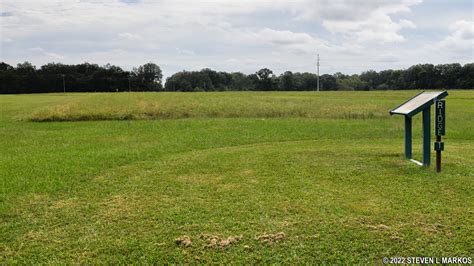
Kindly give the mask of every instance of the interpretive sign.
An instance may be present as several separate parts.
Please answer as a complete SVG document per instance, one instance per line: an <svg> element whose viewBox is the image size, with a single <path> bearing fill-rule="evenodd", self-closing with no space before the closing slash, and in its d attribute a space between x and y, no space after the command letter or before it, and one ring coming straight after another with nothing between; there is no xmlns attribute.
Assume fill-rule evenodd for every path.
<svg viewBox="0 0 474 266"><path fill-rule="evenodd" d="M422 92L413 97L390 111L391 115L395 114L404 116L405 120L405 157L411 161L424 166L429 166L431 159L431 151L430 147L431 139L431 105L436 104L435 125L435 134L437 137L437 141L435 144L435 148L437 152L437 169L440 171L441 152L444 148L444 143L441 142L441 138L445 133L445 101L440 99L445 98L448 94L446 90L442 92ZM412 159L412 117L421 112L422 112L422 127L423 139L422 143L423 153L423 162L421 163Z"/></svg>

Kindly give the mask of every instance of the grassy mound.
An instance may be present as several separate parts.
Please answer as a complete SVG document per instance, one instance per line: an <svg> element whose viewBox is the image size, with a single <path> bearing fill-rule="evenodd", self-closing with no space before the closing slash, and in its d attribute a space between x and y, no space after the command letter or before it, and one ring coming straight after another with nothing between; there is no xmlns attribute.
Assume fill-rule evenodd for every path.
<svg viewBox="0 0 474 266"><path fill-rule="evenodd" d="M367 98L365 93L347 93L343 94L335 92L317 93L283 93L234 92L230 93L130 93L78 95L75 100L48 107L37 111L26 118L32 121L52 121L129 120L171 119L194 118L235 118L239 117L252 118L300 117L309 118L354 119L369 119L386 116L388 107L394 105L395 101L380 93L373 93Z"/></svg>

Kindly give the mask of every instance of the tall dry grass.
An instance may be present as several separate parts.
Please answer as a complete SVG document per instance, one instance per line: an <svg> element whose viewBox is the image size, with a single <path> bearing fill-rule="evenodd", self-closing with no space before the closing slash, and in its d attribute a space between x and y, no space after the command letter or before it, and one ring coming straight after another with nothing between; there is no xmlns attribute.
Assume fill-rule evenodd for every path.
<svg viewBox="0 0 474 266"><path fill-rule="evenodd" d="M42 108L33 112L27 119L33 121L76 121L99 120L135 120L158 119L207 118L234 118L238 117L259 118L297 117L306 118L359 119L369 119L386 116L389 108L399 101L396 97L391 97L378 93L365 94L361 93L348 93L326 92L322 93L302 92L295 93L275 92L268 93L252 92L231 92L227 93L122 93L100 94L82 94L75 99L59 104Z"/></svg>

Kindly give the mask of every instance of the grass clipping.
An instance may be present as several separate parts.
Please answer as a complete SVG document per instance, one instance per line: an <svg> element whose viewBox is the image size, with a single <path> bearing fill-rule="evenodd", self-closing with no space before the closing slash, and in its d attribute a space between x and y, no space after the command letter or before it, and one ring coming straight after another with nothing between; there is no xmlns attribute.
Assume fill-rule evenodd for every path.
<svg viewBox="0 0 474 266"><path fill-rule="evenodd" d="M225 248L238 242L244 237L240 236L230 236L225 238L220 236L203 234L199 238L205 242L204 247L213 249L220 248ZM180 247L185 247L183 248L189 247L192 245L192 241L190 237L188 236L182 236L176 239L175 238L175 243Z"/></svg>
<svg viewBox="0 0 474 266"><path fill-rule="evenodd" d="M286 237L286 234L283 232L278 232L280 233L270 234L263 234L256 237L255 240L268 244L272 244L282 240Z"/></svg>
<svg viewBox="0 0 474 266"><path fill-rule="evenodd" d="M202 235L201 238L205 240L208 243L204 246L207 248L224 248L240 241L243 237L241 236L230 236L226 238L218 237L220 236L206 235Z"/></svg>

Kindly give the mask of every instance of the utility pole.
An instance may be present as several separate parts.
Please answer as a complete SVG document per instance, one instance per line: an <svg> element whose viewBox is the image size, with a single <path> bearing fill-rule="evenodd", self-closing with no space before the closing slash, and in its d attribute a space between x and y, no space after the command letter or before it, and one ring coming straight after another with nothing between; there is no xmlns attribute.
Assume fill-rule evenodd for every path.
<svg viewBox="0 0 474 266"><path fill-rule="evenodd" d="M317 55L317 90L319 93L320 89L320 58L318 53Z"/></svg>
<svg viewBox="0 0 474 266"><path fill-rule="evenodd" d="M65 77L65 76L66 75L62 74L63 86L63 90L65 94L66 92Z"/></svg>
<svg viewBox="0 0 474 266"><path fill-rule="evenodd" d="M131 75L129 75L128 78L129 92L131 92Z"/></svg>

